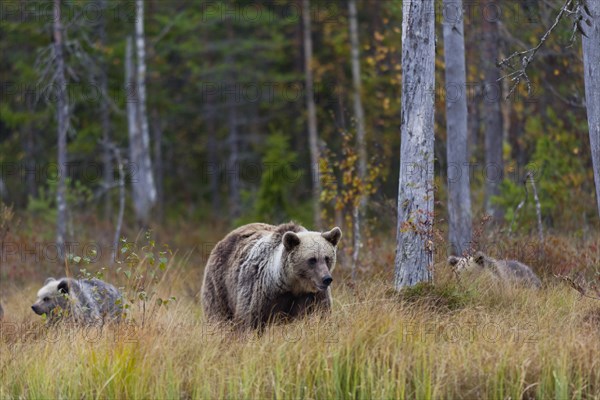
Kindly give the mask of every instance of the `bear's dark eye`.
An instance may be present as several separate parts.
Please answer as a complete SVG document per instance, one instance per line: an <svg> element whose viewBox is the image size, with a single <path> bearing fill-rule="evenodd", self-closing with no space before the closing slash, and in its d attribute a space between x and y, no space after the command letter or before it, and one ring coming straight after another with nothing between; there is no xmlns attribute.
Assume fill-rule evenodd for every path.
<svg viewBox="0 0 600 400"><path fill-rule="evenodd" d="M317 261L318 260L314 257L313 257L308 260L308 264L312 266L316 265Z"/></svg>
<svg viewBox="0 0 600 400"><path fill-rule="evenodd" d="M49 297L44 297L43 300L45 302L49 301L50 300Z"/></svg>
<svg viewBox="0 0 600 400"><path fill-rule="evenodd" d="M330 257L326 256L325 259L325 261L327 265L330 265L331 260Z"/></svg>

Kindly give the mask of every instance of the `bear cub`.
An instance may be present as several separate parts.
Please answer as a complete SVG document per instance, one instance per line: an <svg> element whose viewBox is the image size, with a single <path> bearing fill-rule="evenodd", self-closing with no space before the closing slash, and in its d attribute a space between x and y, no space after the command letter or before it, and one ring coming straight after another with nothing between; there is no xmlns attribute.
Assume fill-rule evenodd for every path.
<svg viewBox="0 0 600 400"><path fill-rule="evenodd" d="M43 287L37 292L37 300L31 307L34 312L39 315L45 314L49 322L55 322L61 319L68 319L77 323L95 323L110 320L117 322L122 316L123 302L120 292L113 286L96 278L86 279L61 278L61 279L48 278Z"/></svg>
<svg viewBox="0 0 600 400"><path fill-rule="evenodd" d="M460 274L465 273L481 273L488 271L495 277L504 282L516 282L531 287L540 288L542 284L538 276L532 271L530 267L516 260L497 260L488 256L481 252L477 252L475 256L465 257L460 257L450 256L447 263L454 268L456 272Z"/></svg>

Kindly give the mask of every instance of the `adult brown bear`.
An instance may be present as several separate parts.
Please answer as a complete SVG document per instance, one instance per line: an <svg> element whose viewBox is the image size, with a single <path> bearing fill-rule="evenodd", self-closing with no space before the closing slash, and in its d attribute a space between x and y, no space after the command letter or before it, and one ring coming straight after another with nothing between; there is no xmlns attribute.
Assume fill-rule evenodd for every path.
<svg viewBox="0 0 600 400"><path fill-rule="evenodd" d="M293 222L276 226L259 223L254 223L237 228L231 232L215 246L211 253L205 271L202 289L202 301L205 315L211 321L231 321L247 327L260 328L274 320L289 320L319 310L329 310L331 305L331 274L336 264L336 248L342 235L341 230L337 227L325 233L309 231Z"/></svg>

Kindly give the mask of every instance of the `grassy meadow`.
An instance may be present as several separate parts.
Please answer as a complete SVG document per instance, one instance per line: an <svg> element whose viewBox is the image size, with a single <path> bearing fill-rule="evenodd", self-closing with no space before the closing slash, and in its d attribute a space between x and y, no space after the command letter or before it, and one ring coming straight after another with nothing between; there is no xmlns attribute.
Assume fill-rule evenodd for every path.
<svg viewBox="0 0 600 400"><path fill-rule="evenodd" d="M436 284L419 286L400 295L392 290L393 244L374 245L356 282L351 282L344 260L335 272L333 312L327 317L314 316L285 325L272 326L262 335L204 323L198 295L203 267L196 255L200 250L170 253L165 263L151 263L153 246L127 250L138 257L120 271L105 271L105 279L122 285L132 300L128 320L118 326L80 329L67 325L49 329L29 308L43 279L18 276L11 284L4 270L1 289L5 315L0 334L0 399L122 398L212 398L252 399L265 398L316 399L330 398L507 399L531 398L550 399L600 399L600 300L587 298L549 274L542 276L546 286L540 290L500 286L485 277L459 280L441 263L436 264ZM567 240L549 238L542 264L552 257L570 257L570 252L557 246ZM589 249L583 262L598 266L597 242L595 237L580 246ZM142 286L139 279L152 275L156 265L159 272ZM130 267L129 281L122 273Z"/></svg>

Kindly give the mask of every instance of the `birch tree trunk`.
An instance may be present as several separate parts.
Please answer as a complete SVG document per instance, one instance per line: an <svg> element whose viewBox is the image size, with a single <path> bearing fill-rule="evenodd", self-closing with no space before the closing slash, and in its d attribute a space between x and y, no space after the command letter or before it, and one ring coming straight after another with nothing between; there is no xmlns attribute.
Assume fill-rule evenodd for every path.
<svg viewBox="0 0 600 400"><path fill-rule="evenodd" d="M312 65L312 57L313 51L312 46L311 27L310 0L303 0L303 9L302 13L303 23L304 60L305 74L305 89L306 103L308 118L308 130L311 164L312 192L313 201L314 223L315 229L321 230L321 209L320 204L321 186L319 164L320 154L318 146L318 139L316 109L314 99L314 95Z"/></svg>
<svg viewBox="0 0 600 400"><path fill-rule="evenodd" d="M351 60L354 96L354 113L356 122L357 138L356 142L358 157L358 174L361 181L364 184L366 180L367 172L367 155L365 139L365 119L361 96L360 57L359 47L357 10L356 5L356 0L349 0L348 4L349 10L349 24L351 48ZM364 209L366 205L366 196L362 195L356 208L353 213L354 217L353 230L353 254L352 277L355 278L356 270L360 253L361 241L361 220L364 215Z"/></svg>
<svg viewBox="0 0 600 400"><path fill-rule="evenodd" d="M502 97L500 80L500 71L496 64L499 57L498 47L499 43L498 22L499 15L493 13L499 7L486 7L484 4L482 16L483 34L481 57L484 79L483 108L485 137L484 141L485 163L483 172L485 177L485 210L496 222L501 220L503 216L501 209L492 203L492 197L501 194L499 189L503 176L503 141L502 114L500 104Z"/></svg>
<svg viewBox="0 0 600 400"><path fill-rule="evenodd" d="M54 11L53 32L54 44L53 48L54 52L54 59L56 70L57 96L56 113L58 129L58 158L59 176L56 199L57 203L57 226L56 243L61 259L64 255L67 226L66 179L67 145L67 133L69 125L69 108L66 84L64 59L63 50L63 30L61 14L61 0L54 0Z"/></svg>
<svg viewBox="0 0 600 400"><path fill-rule="evenodd" d="M135 64L133 52L133 40L129 36L126 41L125 62L125 92L127 96L126 101L129 144L129 171L131 174L132 196L136 217L139 222L142 216L144 205L141 201L143 182L141 182L141 167L139 162L143 145L142 141L138 115L139 111L137 104L139 100L135 75Z"/></svg>
<svg viewBox="0 0 600 400"><path fill-rule="evenodd" d="M591 25L585 24L581 24L587 36L582 36L584 71L586 102L590 142L596 191L596 197L599 215L600 217L600 2L596 0L587 0L587 6L591 14L584 17Z"/></svg>
<svg viewBox="0 0 600 400"><path fill-rule="evenodd" d="M472 238L472 227L468 149L466 73L462 0L443 0L443 7L444 11L443 26L446 90L447 151L447 161L449 232L449 240L452 255L460 255L469 248Z"/></svg>
<svg viewBox="0 0 600 400"><path fill-rule="evenodd" d="M131 162L134 163L137 172L136 176L132 178L134 208L138 222L145 227L149 222L150 212L156 201L156 191L150 154L150 146L148 122L146 107L146 88L145 79L146 75L145 52L144 23L144 4L143 0L136 0L136 32L137 70L135 82L136 86L137 101L133 104L137 107L136 116L136 121L137 129L130 131L130 135L133 133L140 136L130 143Z"/></svg>
<svg viewBox="0 0 600 400"><path fill-rule="evenodd" d="M403 5L402 28L402 99L400 173L399 184L397 237L395 267L395 286L397 290L432 279L431 266L433 262L433 251L432 234L434 203L433 182L434 164L434 99L435 77L434 73L435 61L435 18L433 2L421 1L404 1Z"/></svg>

